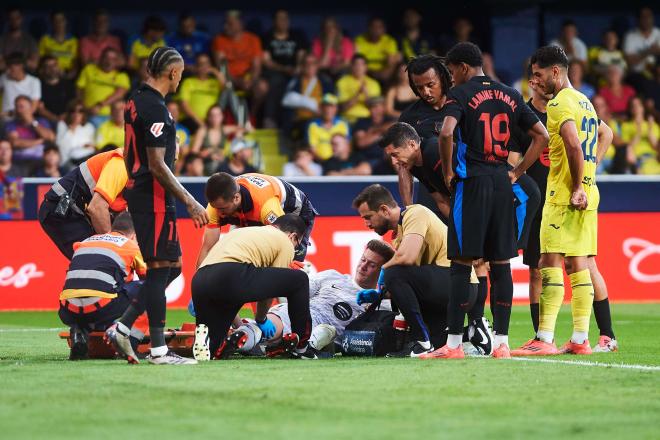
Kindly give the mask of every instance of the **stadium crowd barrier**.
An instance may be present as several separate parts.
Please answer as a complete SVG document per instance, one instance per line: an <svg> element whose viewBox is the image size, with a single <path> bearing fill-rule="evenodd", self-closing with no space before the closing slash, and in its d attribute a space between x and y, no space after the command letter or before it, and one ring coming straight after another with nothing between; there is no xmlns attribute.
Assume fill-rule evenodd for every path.
<svg viewBox="0 0 660 440"><path fill-rule="evenodd" d="M599 219L599 245L598 264L607 282L612 302L643 302L660 301L660 177L600 176L599 181L601 200ZM2 244L0 255L0 310L52 310L58 307L58 296L68 263L41 229L36 219L38 206L44 195L52 183L51 179L24 178L24 220L0 221L0 237ZM378 236L366 228L351 206L352 199L364 187L373 183L381 183L397 194L396 177L369 177L341 178L325 177L321 178L293 178L288 180L306 193L321 215L317 217L307 258L314 270L336 269L342 272L353 272L366 242ZM186 307L190 294L189 288L203 231L194 228L183 207L178 206L180 219L179 231L183 252L183 274L167 288L168 305L172 307ZM522 302L527 298L528 271L520 256L512 261L515 300ZM204 178L181 178L184 184L198 200L203 201Z"/></svg>

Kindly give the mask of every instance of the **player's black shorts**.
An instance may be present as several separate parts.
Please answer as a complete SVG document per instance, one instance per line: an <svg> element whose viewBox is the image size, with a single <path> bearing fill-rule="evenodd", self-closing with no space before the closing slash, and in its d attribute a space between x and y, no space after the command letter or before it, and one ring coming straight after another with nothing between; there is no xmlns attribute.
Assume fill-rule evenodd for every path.
<svg viewBox="0 0 660 440"><path fill-rule="evenodd" d="M517 255L515 232L514 206L512 188L508 174L501 173L489 175L476 176L465 179L460 179L454 183L451 199L451 209L449 221L448 250L448 258L452 259L461 258L483 258L487 261L507 260Z"/></svg>
<svg viewBox="0 0 660 440"><path fill-rule="evenodd" d="M528 243L526 248L523 253L523 263L531 268L539 268L540 252L540 233L542 214L542 204L538 209L531 222Z"/></svg>
<svg viewBox="0 0 660 440"><path fill-rule="evenodd" d="M536 214L540 208L541 200L541 195L538 186L534 180L526 174L522 174L513 186L515 215L516 223L516 231L517 249L526 250L528 246L532 224ZM538 227L537 229L537 238L538 236Z"/></svg>
<svg viewBox="0 0 660 440"><path fill-rule="evenodd" d="M174 262L178 261L182 254L176 224L176 213L172 211L160 212L156 213L152 212L135 211L131 210L129 204L129 209L134 225L138 244L143 257L145 261L170 261Z"/></svg>

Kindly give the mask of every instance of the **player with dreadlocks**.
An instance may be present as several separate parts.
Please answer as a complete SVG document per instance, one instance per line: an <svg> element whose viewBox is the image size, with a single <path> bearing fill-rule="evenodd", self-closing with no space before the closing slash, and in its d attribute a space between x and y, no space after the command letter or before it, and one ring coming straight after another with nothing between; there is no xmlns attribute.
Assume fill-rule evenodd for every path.
<svg viewBox="0 0 660 440"><path fill-rule="evenodd" d="M381 145L392 158L398 173L399 190L403 206L413 205L413 176L419 180L418 203L424 205L436 213L446 225L450 209L450 193L444 182L439 151L438 138L445 115L443 109L446 99L446 95L452 85L452 77L441 57L434 55L421 55L410 60L407 69L410 87L419 99L402 112L398 122L391 127L381 141ZM487 270L484 264L476 264L475 269L479 279L478 293L468 314L470 329L465 333L473 336L471 342L484 354L490 354L492 350L492 337L490 325L483 315L485 302L487 295Z"/></svg>
<svg viewBox="0 0 660 440"><path fill-rule="evenodd" d="M446 95L452 84L451 74L440 57L433 55L424 55L412 59L408 65L409 86L420 99L403 112L399 123L393 125L383 138L381 145L392 158L397 166L399 178L399 188L404 207L413 203L412 178L417 177L421 184L419 195L420 203L424 204L424 189L429 192L446 224L449 213L449 191L444 182L438 143L438 138L445 115L443 109L446 99ZM514 187L517 226L516 237L519 249L526 249L532 219L540 204L540 193L534 180L523 174ZM487 296L487 271L483 262L478 262L475 266L479 279L478 295L466 305L470 328L466 333L473 336L473 344L482 347L485 354L491 354L491 336L487 320L483 317L485 300Z"/></svg>
<svg viewBox="0 0 660 440"><path fill-rule="evenodd" d="M137 357L130 343L129 337L132 325L140 314L146 309L149 321L151 342L150 362L156 364L191 364L197 361L180 357L175 352L169 352L164 337L166 310L165 288L181 273L181 251L176 226L176 213L175 198L184 203L196 227L203 227L209 220L206 211L178 181L172 173L177 153L175 122L167 109L164 99L167 94L176 92L184 69L184 62L180 53L170 47L158 47L150 55L147 62L149 77L129 98L125 113L125 143L124 156L128 177L125 194L129 210L134 221L138 244L147 266L146 279L135 300L115 325L105 333L118 352L126 357L130 363L138 363Z"/></svg>

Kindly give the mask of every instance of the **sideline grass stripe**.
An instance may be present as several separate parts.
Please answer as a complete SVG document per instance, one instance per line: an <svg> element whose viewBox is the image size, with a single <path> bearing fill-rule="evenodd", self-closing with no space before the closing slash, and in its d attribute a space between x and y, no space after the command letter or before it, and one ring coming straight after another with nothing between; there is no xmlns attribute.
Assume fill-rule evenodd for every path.
<svg viewBox="0 0 660 440"><path fill-rule="evenodd" d="M552 359L519 357L513 357L511 360L544 363L574 365L584 366L601 367L611 368L628 369L644 371L660 371L660 366L629 364L618 364L597 362L585 361L576 361Z"/></svg>
<svg viewBox="0 0 660 440"><path fill-rule="evenodd" d="M4 329L0 328L0 333L10 333L31 332L47 332L64 331L68 328L60 327L62 328L6 328Z"/></svg>

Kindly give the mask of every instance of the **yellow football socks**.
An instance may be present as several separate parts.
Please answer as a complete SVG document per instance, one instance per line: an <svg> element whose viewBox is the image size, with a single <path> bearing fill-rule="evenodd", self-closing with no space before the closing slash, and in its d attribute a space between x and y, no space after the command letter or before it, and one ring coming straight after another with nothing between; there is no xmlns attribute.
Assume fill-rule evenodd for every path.
<svg viewBox="0 0 660 440"><path fill-rule="evenodd" d="M549 267L540 269L542 277L542 292L540 300L539 325L539 330L536 337L545 342L552 343L554 338L554 333L557 317L564 297L563 268ZM587 270L587 277L590 275Z"/></svg>
<svg viewBox="0 0 660 440"><path fill-rule="evenodd" d="M572 298L571 302L574 331L572 341L578 343L583 343L587 337L588 333L591 313L594 296L594 290L589 270L587 269L569 275L572 289Z"/></svg>

